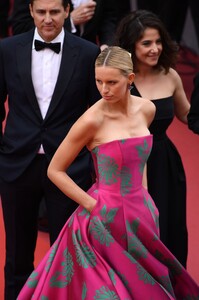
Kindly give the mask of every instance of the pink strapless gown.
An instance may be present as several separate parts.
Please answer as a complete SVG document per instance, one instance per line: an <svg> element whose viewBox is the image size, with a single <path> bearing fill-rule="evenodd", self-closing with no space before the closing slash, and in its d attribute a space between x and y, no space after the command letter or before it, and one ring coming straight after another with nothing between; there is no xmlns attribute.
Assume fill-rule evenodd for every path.
<svg viewBox="0 0 199 300"><path fill-rule="evenodd" d="M184 300L199 299L199 288L183 267L162 243L159 238L158 219L158 211L146 189L142 187L142 176L145 163L150 153L152 144L152 135L148 136L117 140L100 145L91 152L93 157L96 173L96 182L88 192L97 200L97 204L91 214L80 206L78 208L64 226L58 238L39 265L28 279L17 300L33 299L38 300L103 300L107 299L116 300L154 300L175 299Z"/></svg>

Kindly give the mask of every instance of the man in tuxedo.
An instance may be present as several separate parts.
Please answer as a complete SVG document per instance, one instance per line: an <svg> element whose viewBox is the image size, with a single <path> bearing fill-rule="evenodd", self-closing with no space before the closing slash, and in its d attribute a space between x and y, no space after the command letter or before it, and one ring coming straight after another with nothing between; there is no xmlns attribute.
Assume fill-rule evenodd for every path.
<svg viewBox="0 0 199 300"><path fill-rule="evenodd" d="M85 39L97 44L101 46L102 50L106 45L111 45L113 41L115 30L117 23L117 13L118 15L117 6L114 0L69 0L70 9L69 18L67 18L64 25L65 29L66 29L76 35L80 36ZM14 0L13 12L11 20L13 34L17 34L29 30L34 25L31 17L29 13L28 8L29 0Z"/></svg>
<svg viewBox="0 0 199 300"><path fill-rule="evenodd" d="M6 235L5 291L5 300L15 300L26 280L34 268L34 254L37 236L37 221L40 200L44 197L46 204L49 224L50 244L54 242L67 219L75 209L77 205L58 190L47 177L47 172L48 165L55 151L73 124L89 106L100 98L95 82L94 67L95 60L100 51L98 46L85 40L75 36L63 29L64 22L69 13L68 0L31 0L30 11L36 27L25 33L0 40L0 118L2 124L6 114L5 104L7 99L9 107L4 132L1 125L0 144L0 191ZM90 154L87 149L83 149L68 171L71 177L86 191L92 183Z"/></svg>
<svg viewBox="0 0 199 300"><path fill-rule="evenodd" d="M191 104L190 111L188 115L188 125L189 129L193 131L195 134L199 134L199 72L195 75L194 80L194 86L191 97Z"/></svg>

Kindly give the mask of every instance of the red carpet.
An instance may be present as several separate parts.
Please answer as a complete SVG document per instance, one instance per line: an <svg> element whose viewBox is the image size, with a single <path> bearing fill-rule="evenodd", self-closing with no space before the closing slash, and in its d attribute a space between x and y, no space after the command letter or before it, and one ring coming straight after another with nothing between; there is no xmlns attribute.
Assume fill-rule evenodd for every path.
<svg viewBox="0 0 199 300"><path fill-rule="evenodd" d="M187 221L189 238L188 251L188 264L187 268L189 272L199 284L199 258L198 254L199 248L199 240L198 236L199 228L199 221L198 217L199 213L199 182L198 178L199 164L199 136L195 135L184 125L177 120L176 119L169 131L169 135L174 142L180 153L184 164L187 180Z"/></svg>
<svg viewBox="0 0 199 300"><path fill-rule="evenodd" d="M4 226L3 224L2 209L0 204L0 237L1 235L0 242L0 300L3 300L4 298L4 269L5 251L5 241ZM47 233L39 232L38 236L38 240L37 245L35 256L35 267L43 257L49 248L49 238Z"/></svg>
<svg viewBox="0 0 199 300"><path fill-rule="evenodd" d="M175 120L169 130L169 135L174 142L180 153L181 154L185 169L187 178L187 216L189 239L188 266L188 271L199 284L199 257L198 253L199 249L199 240L198 236L199 228L199 221L198 217L199 213L199 182L198 178L199 166L199 135L195 135L184 125L177 120ZM191 92L193 87L193 77L199 69L199 57L187 49L181 49L181 58L178 66L178 70L182 78L187 95L190 99ZM3 296L4 282L3 273L5 254L5 240L1 206L0 207L0 259L0 300L3 300ZM35 255L35 264L36 266L46 252L49 246L48 234L40 232L39 231L37 247Z"/></svg>

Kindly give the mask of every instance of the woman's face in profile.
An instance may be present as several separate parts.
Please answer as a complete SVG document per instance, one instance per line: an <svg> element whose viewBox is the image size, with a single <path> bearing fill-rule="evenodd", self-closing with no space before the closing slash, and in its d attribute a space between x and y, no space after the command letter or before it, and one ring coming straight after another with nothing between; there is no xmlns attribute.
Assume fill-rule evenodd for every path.
<svg viewBox="0 0 199 300"><path fill-rule="evenodd" d="M134 73L130 73L128 76L124 76L119 69L105 66L100 66L95 68L95 72L96 84L99 91L103 99L111 103L115 103L126 98L127 92L129 92L128 86L133 82L134 77Z"/></svg>

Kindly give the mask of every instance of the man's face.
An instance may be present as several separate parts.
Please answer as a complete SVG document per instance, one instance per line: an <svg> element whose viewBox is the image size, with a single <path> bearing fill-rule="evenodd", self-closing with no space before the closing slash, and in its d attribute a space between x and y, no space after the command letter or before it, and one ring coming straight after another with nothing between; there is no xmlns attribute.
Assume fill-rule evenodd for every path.
<svg viewBox="0 0 199 300"><path fill-rule="evenodd" d="M30 4L30 13L34 20L35 26L37 27L39 35L43 38L44 41L49 42L53 40L61 31L65 20L68 16L69 12L69 5L65 10L62 3L62 0L34 0L32 7Z"/></svg>

